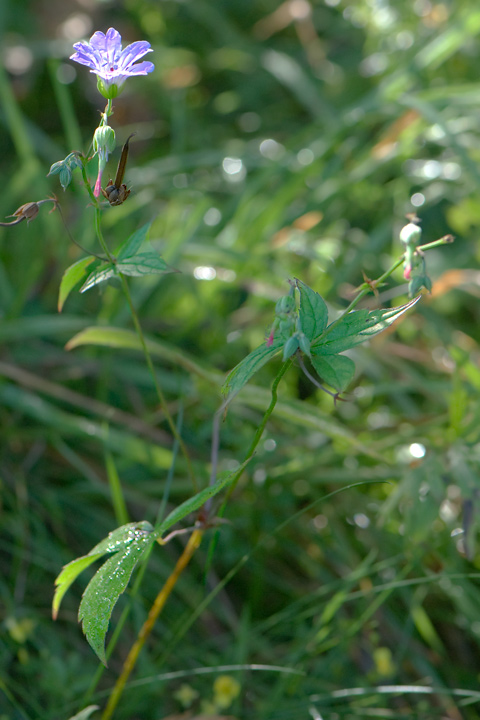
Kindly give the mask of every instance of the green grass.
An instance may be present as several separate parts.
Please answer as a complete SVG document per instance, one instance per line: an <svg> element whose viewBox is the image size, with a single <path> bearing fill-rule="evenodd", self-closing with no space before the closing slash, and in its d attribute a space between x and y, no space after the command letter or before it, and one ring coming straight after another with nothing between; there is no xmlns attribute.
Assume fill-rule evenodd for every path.
<svg viewBox="0 0 480 720"><path fill-rule="evenodd" d="M344 402L336 405L293 367L279 386L279 400L262 439L225 508L226 523L207 532L202 546L176 586L143 651L114 718L158 720L186 711L176 694L185 682L199 694L185 718L198 716L218 674L233 675L242 688L230 707L216 713L248 720L383 718L480 718L480 557L478 552L479 414L478 198L480 138L478 130L478 11L472 2L443 3L417 15L410 4L314 3L304 21L289 19L286 6L270 1L161 3L145 0L93 8L91 31L116 26L127 42L142 38L152 43L155 73L127 84L112 115L119 146L135 130L126 174L133 191L127 203L104 213L104 234L112 249L150 220L152 245L180 274L133 279L129 286L145 332L158 344L152 358L171 413L188 448L200 487L208 484L213 416L221 404L220 388L228 371L264 340L274 318L275 301L288 291L287 278L298 277L322 295L333 313L346 307L364 278L380 276L403 252L397 237L407 211L421 215L424 243L453 232L457 242L426 254L433 289L399 325L350 352L358 371ZM99 662L82 635L76 615L88 573L78 579L64 599L58 621L51 621L52 585L62 566L87 552L124 520L154 522L164 499L168 512L193 494L184 458L175 446L141 352L90 346L66 350L64 345L81 330L97 325L132 331L131 317L119 285L106 285L69 296L62 314L57 313L57 292L65 267L84 256L69 240L58 215L43 207L35 222L0 229L0 401L1 575L0 720L67 720L89 702L103 706L155 598L182 551L182 537L153 550L139 588L122 596L112 617L112 632L129 607L108 667L94 682ZM87 151L102 105L89 72L79 66L72 84L58 82L57 67L71 52L71 41L62 37L65 7L53 0L48 21L39 2L6 2L0 14L4 50L25 46L35 59L26 72L0 72L1 220L23 204L57 193L71 233L86 249L96 251L92 212L77 176L65 194L47 169L74 149ZM243 460L271 399L270 387L281 365L274 359L235 397L221 426L219 471L231 471ZM364 306L371 308L406 302L406 287L400 270ZM214 280L196 279L199 266L216 268ZM116 150L108 167L112 175L119 157ZM224 172L231 157L238 174Z"/></svg>

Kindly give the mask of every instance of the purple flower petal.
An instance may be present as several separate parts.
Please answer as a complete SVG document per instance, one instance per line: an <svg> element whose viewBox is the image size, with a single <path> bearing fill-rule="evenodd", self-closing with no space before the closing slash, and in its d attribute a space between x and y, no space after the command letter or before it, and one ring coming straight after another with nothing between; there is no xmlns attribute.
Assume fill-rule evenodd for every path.
<svg viewBox="0 0 480 720"><path fill-rule="evenodd" d="M141 75L145 75L153 71L154 67L153 63L147 61L143 61L132 66L123 72L128 73L128 76Z"/></svg>
<svg viewBox="0 0 480 720"><path fill-rule="evenodd" d="M70 56L70 60L71 59L81 64L86 65L92 68L96 68L98 65L99 59L88 44L84 43L75 43L74 47L77 52Z"/></svg>
<svg viewBox="0 0 480 720"><path fill-rule="evenodd" d="M112 62L121 54L121 35L114 29L110 28L106 35L98 30L91 38L90 43L99 54L101 56L108 58L108 62Z"/></svg>
<svg viewBox="0 0 480 720"><path fill-rule="evenodd" d="M145 41L138 41L129 45L121 52L120 61L122 67L126 67L142 57L147 53L152 51L151 47L149 43Z"/></svg>
<svg viewBox="0 0 480 720"><path fill-rule="evenodd" d="M144 75L153 71L154 67L153 63L146 61L134 64L146 54L153 50L147 41L135 41L122 50L120 33L113 28L109 28L106 34L100 31L95 32L90 39L89 43L81 42L75 43L73 47L77 51L69 57L74 61L87 66L102 79L106 87L116 85L118 89L129 76Z"/></svg>

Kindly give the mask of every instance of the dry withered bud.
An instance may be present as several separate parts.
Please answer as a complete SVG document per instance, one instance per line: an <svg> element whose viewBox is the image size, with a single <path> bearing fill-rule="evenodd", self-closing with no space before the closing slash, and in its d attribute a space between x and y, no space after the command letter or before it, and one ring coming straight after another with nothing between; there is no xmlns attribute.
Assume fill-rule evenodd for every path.
<svg viewBox="0 0 480 720"><path fill-rule="evenodd" d="M35 219L39 212L39 206L47 202L53 202L54 206L51 211L55 210L57 206L57 200L55 196L36 202L29 202L22 205L11 215L6 217L13 217L17 219L7 223L0 222L0 226L7 227L19 224L26 219L28 223Z"/></svg>
<svg viewBox="0 0 480 720"><path fill-rule="evenodd" d="M102 193L109 203L114 206L122 204L126 200L130 193L130 189L127 188L126 184L122 183L125 171L128 155L128 148L130 139L136 133L132 133L128 138L123 147L116 174L115 181L110 180L105 189L102 189Z"/></svg>

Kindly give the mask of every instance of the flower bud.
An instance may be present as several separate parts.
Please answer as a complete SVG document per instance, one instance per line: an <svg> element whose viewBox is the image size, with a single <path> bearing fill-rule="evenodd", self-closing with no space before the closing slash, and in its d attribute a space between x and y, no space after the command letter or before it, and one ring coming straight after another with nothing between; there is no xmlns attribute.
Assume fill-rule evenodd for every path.
<svg viewBox="0 0 480 720"><path fill-rule="evenodd" d="M64 161L72 171L77 168L81 168L83 164L82 161L82 155L79 151L74 151L67 156Z"/></svg>
<svg viewBox="0 0 480 720"><path fill-rule="evenodd" d="M52 213L58 206L57 199L53 196L39 201L26 203L21 206L11 215L6 217L12 217L16 219L8 223L0 222L0 226L5 227L16 225L26 220L27 224L32 220L36 218L39 212L40 205L49 202L53 203Z"/></svg>
<svg viewBox="0 0 480 720"><path fill-rule="evenodd" d="M299 340L296 334L290 337L287 341L284 346L283 360L285 361L291 357L299 348Z"/></svg>
<svg viewBox="0 0 480 720"><path fill-rule="evenodd" d="M420 239L422 233L421 228L417 225L410 222L401 229L400 234L400 240L404 245L412 247L416 247Z"/></svg>
<svg viewBox="0 0 480 720"><path fill-rule="evenodd" d="M270 332L266 340L266 345L267 347L271 347L273 345L275 332L278 322L278 320L275 320L270 330Z"/></svg>
<svg viewBox="0 0 480 720"><path fill-rule="evenodd" d="M95 131L93 141L93 146L95 153L104 154L106 155L106 159L108 159L108 154L115 149L115 131L108 125L100 125Z"/></svg>
<svg viewBox="0 0 480 720"><path fill-rule="evenodd" d="M35 219L38 214L39 210L39 204L36 202L30 202L24 204L17 209L10 217L16 217L20 221L26 219L28 224L31 220Z"/></svg>
<svg viewBox="0 0 480 720"><path fill-rule="evenodd" d="M52 175L59 174L60 183L65 191L72 179L72 172L78 167L82 167L82 161L78 152L72 152L64 160L53 163L47 176L48 177Z"/></svg>
<svg viewBox="0 0 480 720"><path fill-rule="evenodd" d="M275 312L277 316L285 316L295 311L296 307L295 299L292 295L281 296L277 302L275 308Z"/></svg>
<svg viewBox="0 0 480 720"><path fill-rule="evenodd" d="M310 357L311 356L310 345L311 345L310 341L307 337L303 332L299 332L297 333L300 350L305 354Z"/></svg>
<svg viewBox="0 0 480 720"><path fill-rule="evenodd" d="M426 275L417 275L419 276L412 277L409 283L409 296L411 297L416 296L423 288L427 293L431 293L432 287L432 283L430 278Z"/></svg>
<svg viewBox="0 0 480 720"><path fill-rule="evenodd" d="M112 152L115 147L115 131L108 125L100 125L95 131L93 141L93 147L98 156L98 174L93 193L95 197L99 197L101 190L101 180L108 158L109 153Z"/></svg>
<svg viewBox="0 0 480 720"><path fill-rule="evenodd" d="M72 178L72 172L65 160L54 163L51 167L47 177L52 175L59 174L59 178L61 186L65 190L71 182Z"/></svg>

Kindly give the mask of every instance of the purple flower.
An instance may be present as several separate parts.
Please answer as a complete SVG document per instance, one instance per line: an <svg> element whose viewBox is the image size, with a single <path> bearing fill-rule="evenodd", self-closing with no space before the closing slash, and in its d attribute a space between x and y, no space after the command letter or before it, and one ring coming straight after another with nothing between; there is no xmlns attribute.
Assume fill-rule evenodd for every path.
<svg viewBox="0 0 480 720"><path fill-rule="evenodd" d="M115 98L127 77L138 75L146 75L154 70L153 63L146 61L137 63L145 54L153 50L147 41L138 41L131 44L122 50L120 33L111 27L106 34L98 31L93 34L89 43L80 42L73 44L76 52L69 58L92 69L89 71L97 75L98 90L108 99Z"/></svg>

